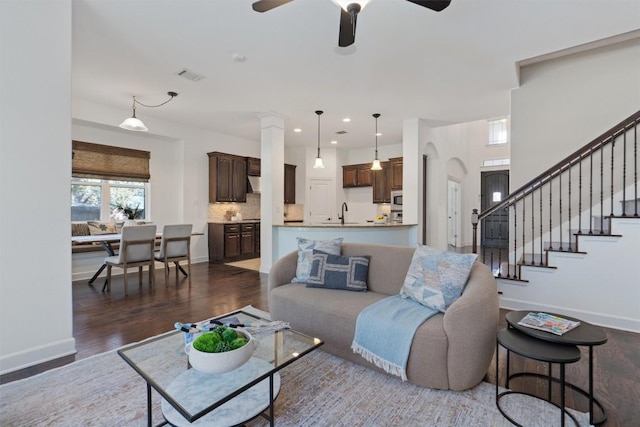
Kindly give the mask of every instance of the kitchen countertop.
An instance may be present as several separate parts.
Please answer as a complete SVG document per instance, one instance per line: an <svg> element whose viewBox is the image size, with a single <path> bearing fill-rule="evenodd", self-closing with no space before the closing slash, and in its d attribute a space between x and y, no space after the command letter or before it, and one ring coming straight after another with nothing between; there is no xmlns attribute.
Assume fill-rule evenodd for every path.
<svg viewBox="0 0 640 427"><path fill-rule="evenodd" d="M214 224L233 224L254 223L259 223L261 219L242 219L244 220L235 221L231 220L215 221L210 221L207 223Z"/></svg>
<svg viewBox="0 0 640 427"><path fill-rule="evenodd" d="M274 227L287 227L310 228L378 228L400 227L415 226L416 224L393 223L377 224L372 222L360 223L350 223L348 222L343 225L339 222L334 223L321 223L315 224L293 223L286 223L282 225L274 225Z"/></svg>

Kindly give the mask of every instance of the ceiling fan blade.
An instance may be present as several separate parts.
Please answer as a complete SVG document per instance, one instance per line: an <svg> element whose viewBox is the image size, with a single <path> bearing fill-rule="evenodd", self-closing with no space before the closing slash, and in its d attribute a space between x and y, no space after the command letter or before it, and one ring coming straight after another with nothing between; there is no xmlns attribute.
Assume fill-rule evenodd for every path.
<svg viewBox="0 0 640 427"><path fill-rule="evenodd" d="M437 12L441 11L447 7L448 7L452 0L406 0L408 1L421 6L428 8Z"/></svg>
<svg viewBox="0 0 640 427"><path fill-rule="evenodd" d="M352 20L352 15L348 12L341 8L340 24L339 37L339 47L347 47L355 42L355 33L357 18L357 14L354 14Z"/></svg>
<svg viewBox="0 0 640 427"><path fill-rule="evenodd" d="M260 0L253 3L252 6L253 10L257 12L265 12L292 1L293 0Z"/></svg>

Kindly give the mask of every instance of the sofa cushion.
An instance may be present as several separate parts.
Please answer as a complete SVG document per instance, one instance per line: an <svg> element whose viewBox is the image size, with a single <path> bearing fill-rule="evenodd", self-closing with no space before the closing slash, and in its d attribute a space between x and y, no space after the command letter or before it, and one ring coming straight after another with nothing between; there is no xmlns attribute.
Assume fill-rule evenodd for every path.
<svg viewBox="0 0 640 427"><path fill-rule="evenodd" d="M423 245L418 245L414 254L399 295L405 298L410 298L428 307L444 312L448 309L451 304L459 298L463 291L471 270L478 254L460 254L453 252L443 251Z"/></svg>
<svg viewBox="0 0 640 427"><path fill-rule="evenodd" d="M337 289L352 291L366 292L367 288L368 270L370 257L365 255L363 256L345 256L328 254L314 249L312 257L312 265L306 287Z"/></svg>
<svg viewBox="0 0 640 427"><path fill-rule="evenodd" d="M74 236L86 236L90 235L90 231L87 222L72 222L71 225L71 235Z"/></svg>
<svg viewBox="0 0 640 427"><path fill-rule="evenodd" d="M116 226L114 222L91 221L87 221L88 226L90 235L114 234L117 234Z"/></svg>
<svg viewBox="0 0 640 427"><path fill-rule="evenodd" d="M338 238L331 240L311 240L298 237L298 254L296 270L296 276L292 281L292 283L307 283L311 269L311 261L314 249L330 254L336 255L340 255L341 245L343 238Z"/></svg>

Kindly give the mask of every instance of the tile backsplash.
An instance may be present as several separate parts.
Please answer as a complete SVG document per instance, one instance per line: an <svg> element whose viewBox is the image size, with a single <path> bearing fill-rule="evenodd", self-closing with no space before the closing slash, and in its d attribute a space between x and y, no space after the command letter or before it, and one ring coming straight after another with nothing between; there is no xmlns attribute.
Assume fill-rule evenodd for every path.
<svg viewBox="0 0 640 427"><path fill-rule="evenodd" d="M247 203L210 203L208 206L208 221L211 222L227 221L231 220L231 216L237 213L240 213L243 219L260 219L260 194L247 194Z"/></svg>

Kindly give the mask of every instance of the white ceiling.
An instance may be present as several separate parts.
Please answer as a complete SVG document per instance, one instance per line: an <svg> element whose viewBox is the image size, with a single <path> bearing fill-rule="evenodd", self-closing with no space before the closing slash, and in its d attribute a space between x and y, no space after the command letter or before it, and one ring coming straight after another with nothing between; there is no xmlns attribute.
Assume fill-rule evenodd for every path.
<svg viewBox="0 0 640 427"><path fill-rule="evenodd" d="M180 96L165 106L154 109L138 107L138 118L154 117L260 141L259 113L273 111L286 116L285 142L287 146L317 145L317 109L326 111L321 120L323 146L335 138L343 148L369 147L375 142L373 113L380 113L378 145L400 143L403 119L422 118L433 126L503 116L509 113L509 90L518 86L517 62L526 59L640 29L640 0L453 0L448 8L438 13L403 0L371 0L358 17L356 43L348 48L337 48L340 10L331 0L297 0L262 14L253 11L250 0L73 0L73 98L122 109L122 119L130 115L133 94L143 103L156 104L167 100L166 92L175 90ZM207 76L195 83L174 74L184 68ZM243 63L232 60L234 53L247 57ZM343 116L352 118L351 123L342 123ZM302 128L302 133L293 133L294 126ZM345 135L334 135L340 130L349 132Z"/></svg>

